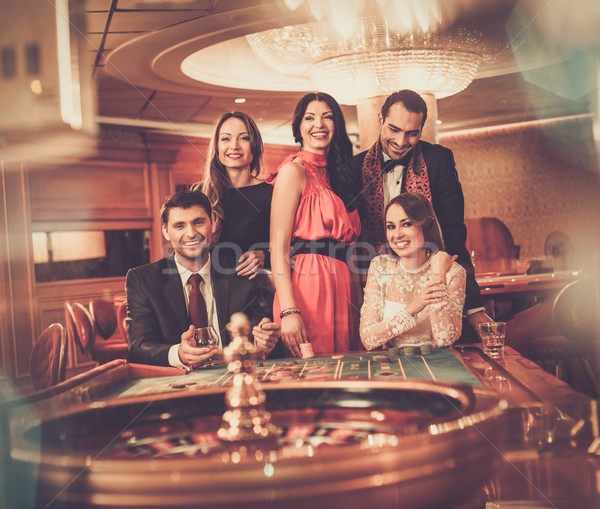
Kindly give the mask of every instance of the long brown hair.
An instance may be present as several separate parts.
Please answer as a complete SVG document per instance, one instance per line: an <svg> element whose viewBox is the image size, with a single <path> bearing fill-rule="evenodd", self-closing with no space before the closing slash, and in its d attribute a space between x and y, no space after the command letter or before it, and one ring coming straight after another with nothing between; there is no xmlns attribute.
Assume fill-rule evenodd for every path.
<svg viewBox="0 0 600 509"><path fill-rule="evenodd" d="M327 174L332 189L337 196L341 198L345 205L346 209L350 211L356 209L356 198L360 191L360 182L352 168L352 144L348 136L344 117L340 106L331 95L321 92L305 94L296 105L292 125L292 131L296 142L302 144L302 138L300 132L300 125L309 103L313 101L324 102L330 107L333 115L334 131L327 155Z"/></svg>
<svg viewBox="0 0 600 509"><path fill-rule="evenodd" d="M391 206L396 205L400 205L413 224L421 228L423 232L425 250L433 255L440 250L444 250L444 243L439 223L431 203L422 193L416 192L405 192L393 198L387 205L385 209L384 217L387 222L387 213ZM393 256L397 256L387 243L387 253Z"/></svg>
<svg viewBox="0 0 600 509"><path fill-rule="evenodd" d="M202 181L192 184L191 190L201 189L208 198L212 207L213 229L218 238L225 216L223 205L226 189L231 188L232 184L225 167L219 160L218 147L218 141L222 125L230 118L237 118L244 123L248 131L250 138L251 153L253 157L250 166L250 172L253 177L257 177L260 173L264 149L261 134L255 122L248 114L238 111L224 113L216 123L209 147L209 153L206 163Z"/></svg>

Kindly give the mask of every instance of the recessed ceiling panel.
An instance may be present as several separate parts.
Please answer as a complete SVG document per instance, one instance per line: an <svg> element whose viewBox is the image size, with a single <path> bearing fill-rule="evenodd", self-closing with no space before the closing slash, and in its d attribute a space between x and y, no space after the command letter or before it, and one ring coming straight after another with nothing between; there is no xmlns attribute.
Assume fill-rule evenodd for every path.
<svg viewBox="0 0 600 509"><path fill-rule="evenodd" d="M297 101L305 90L313 90L313 85L300 86L297 92L281 92L282 87L275 86L275 91L249 90L248 79L252 73L262 74L259 65L249 64L249 59L236 57L224 40L241 36L254 26L274 27L283 23L284 16L281 4L272 0L196 0L188 1L118 0L104 43L104 57L109 57L107 68L97 68L94 76L98 82L99 110L101 115L150 121L198 123L205 131L223 112L237 109L248 112L256 120L264 134L291 143L291 118ZM590 93L571 101L522 79L512 53L514 48L506 38L500 58L484 67L476 80L461 93L439 101L440 132L591 112ZM212 60L200 63L200 74L222 71L227 65L230 78L240 78L237 88L231 89L191 80L180 71L181 61L192 52L218 42ZM505 3L495 2L492 7L481 1L472 16L464 15L469 25L495 31L504 38L506 21L516 2L509 0ZM88 22L89 43L91 53L100 46L107 19L107 12L88 12ZM87 11L109 11L111 0L87 0ZM349 132L357 132L356 108L343 108ZM534 23L524 19L524 41ZM158 116L146 102L154 92L152 104L162 112ZM527 62L527 67L558 63L550 62ZM237 104L233 101L238 97L246 97L246 103ZM120 63L121 69L110 67L111 59ZM126 80L136 81L139 91ZM124 48L135 50L118 54ZM285 14L291 19L298 14Z"/></svg>

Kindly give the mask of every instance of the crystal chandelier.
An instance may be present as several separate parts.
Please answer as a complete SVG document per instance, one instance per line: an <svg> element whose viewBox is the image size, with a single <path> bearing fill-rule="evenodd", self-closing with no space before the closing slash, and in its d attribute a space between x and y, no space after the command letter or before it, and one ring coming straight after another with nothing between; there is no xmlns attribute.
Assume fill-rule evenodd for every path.
<svg viewBox="0 0 600 509"><path fill-rule="evenodd" d="M298 10L303 5L317 21L329 21L342 38L349 38L356 29L360 17L377 12L397 31L406 33L411 31L424 33L437 30L445 22L451 22L456 13L456 0L378 0L374 1L360 0L284 0L284 6L293 11ZM466 0L471 3L481 0Z"/></svg>
<svg viewBox="0 0 600 509"><path fill-rule="evenodd" d="M317 89L331 94L342 104L355 104L361 99L389 94L394 91L406 88L432 95L439 99L458 93L467 87L475 77L481 64L490 58L480 33L459 29L436 32L400 32L390 27L385 20L378 15L358 19L353 35L347 38L340 37L332 23L327 21L285 27L247 35L248 44L263 62L284 74L310 77Z"/></svg>

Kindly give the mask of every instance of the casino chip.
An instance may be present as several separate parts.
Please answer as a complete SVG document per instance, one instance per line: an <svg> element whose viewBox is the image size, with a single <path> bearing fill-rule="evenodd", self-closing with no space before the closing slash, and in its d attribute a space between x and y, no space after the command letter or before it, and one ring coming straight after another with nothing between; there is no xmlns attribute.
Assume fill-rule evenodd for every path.
<svg viewBox="0 0 600 509"><path fill-rule="evenodd" d="M418 350L416 346L404 346L403 348L403 352L405 356L413 356L417 355Z"/></svg>
<svg viewBox="0 0 600 509"><path fill-rule="evenodd" d="M393 348L388 348L387 352L387 356L390 358L394 358L398 357L399 353L399 352L398 348L392 347Z"/></svg>
<svg viewBox="0 0 600 509"><path fill-rule="evenodd" d="M420 346L420 351L423 356L431 354L432 350L432 346L431 343L425 343Z"/></svg>

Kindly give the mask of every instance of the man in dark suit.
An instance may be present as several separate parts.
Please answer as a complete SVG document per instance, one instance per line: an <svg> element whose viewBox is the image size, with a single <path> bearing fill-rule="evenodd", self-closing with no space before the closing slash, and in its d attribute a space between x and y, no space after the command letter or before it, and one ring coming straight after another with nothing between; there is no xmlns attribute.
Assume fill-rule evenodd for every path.
<svg viewBox="0 0 600 509"><path fill-rule="evenodd" d="M201 366L231 341L226 326L232 314L241 311L248 315L254 327L252 331L256 346L265 353L269 352L278 340L279 326L269 318L272 302L265 303L258 281L236 276L234 269L227 271L212 266L210 252L212 237L211 207L207 197L198 191L185 191L168 197L161 209L162 229L165 239L172 243L174 254L157 262L131 269L126 276L127 308L127 333L129 345L129 360L140 363L193 368ZM194 338L195 328L194 324L211 327L219 335L219 346L198 347Z"/></svg>
<svg viewBox="0 0 600 509"><path fill-rule="evenodd" d="M352 168L361 175L362 191L357 203L362 225L362 240L379 251L386 242L384 219L385 206L393 198L404 191L421 192L430 200L440 223L446 250L449 254L458 256L457 262L467 270L465 313L471 326L478 332L478 323L492 321L485 313L478 285L474 276L474 269L466 245L467 231L464 222L464 198L452 152L443 146L424 142L420 138L427 116L426 102L414 91L402 90L393 94L386 99L379 114L380 135L378 140L370 149L355 156Z"/></svg>

